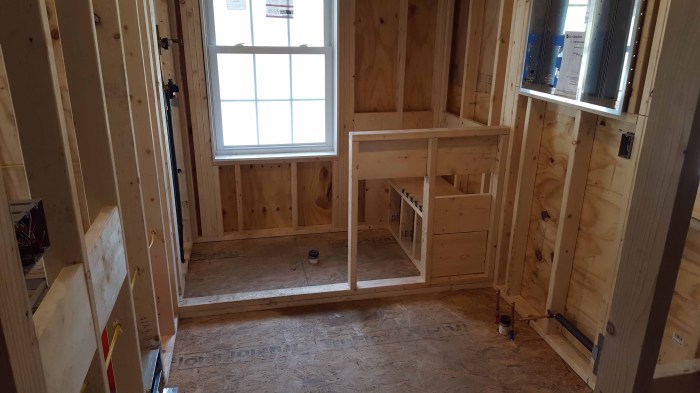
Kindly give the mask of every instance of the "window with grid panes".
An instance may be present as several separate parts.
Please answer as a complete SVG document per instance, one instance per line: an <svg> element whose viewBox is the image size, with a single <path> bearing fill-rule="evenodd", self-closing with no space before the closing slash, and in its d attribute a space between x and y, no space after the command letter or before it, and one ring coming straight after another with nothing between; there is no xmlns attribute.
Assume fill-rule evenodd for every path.
<svg viewBox="0 0 700 393"><path fill-rule="evenodd" d="M214 146L216 157L222 159L243 155L310 155L335 153L334 120L334 68L332 0L206 0L207 10L205 21Z"/></svg>

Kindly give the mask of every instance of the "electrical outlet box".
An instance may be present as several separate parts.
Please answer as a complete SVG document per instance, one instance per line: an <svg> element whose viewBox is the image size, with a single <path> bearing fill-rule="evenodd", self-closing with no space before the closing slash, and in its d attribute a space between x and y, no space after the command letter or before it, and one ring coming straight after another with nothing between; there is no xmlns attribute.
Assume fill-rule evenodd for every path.
<svg viewBox="0 0 700 393"><path fill-rule="evenodd" d="M21 261L26 273L42 256L50 244L49 236L43 206L41 199L32 199L34 200L12 201L10 204L11 215L13 220Z"/></svg>

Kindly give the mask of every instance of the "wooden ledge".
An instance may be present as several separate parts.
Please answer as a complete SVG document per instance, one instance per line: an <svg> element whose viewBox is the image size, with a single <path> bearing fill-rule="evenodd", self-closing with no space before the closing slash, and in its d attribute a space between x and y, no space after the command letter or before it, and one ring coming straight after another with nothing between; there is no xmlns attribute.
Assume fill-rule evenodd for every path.
<svg viewBox="0 0 700 393"><path fill-rule="evenodd" d="M385 140L405 140L416 139L439 138L470 137L509 135L510 131L510 127L500 126L482 127L474 126L476 127L452 128L439 128L419 129L397 130L359 131L350 132L350 142L384 141Z"/></svg>

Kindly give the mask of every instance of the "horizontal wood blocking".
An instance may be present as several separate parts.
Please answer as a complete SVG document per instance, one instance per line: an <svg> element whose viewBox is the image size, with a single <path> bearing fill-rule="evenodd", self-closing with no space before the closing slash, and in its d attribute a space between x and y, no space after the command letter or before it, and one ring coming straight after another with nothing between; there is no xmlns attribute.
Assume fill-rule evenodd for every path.
<svg viewBox="0 0 700 393"><path fill-rule="evenodd" d="M53 391L70 392L78 392L87 372L96 350L96 342L93 338L95 334L85 274L82 265L74 265L62 269L34 315L34 322L47 386Z"/></svg>
<svg viewBox="0 0 700 393"><path fill-rule="evenodd" d="M505 135L510 134L510 128L501 126L486 127L482 126L472 126L474 127L454 128L442 128L412 129L402 130L398 132L394 130L364 131L357 131L349 133L351 142L362 142L367 141L390 140L418 139L435 138L466 137Z"/></svg>
<svg viewBox="0 0 700 393"><path fill-rule="evenodd" d="M358 131L382 129L410 129L429 128L433 126L433 111L420 111L418 112L381 112L359 113L354 113L354 130Z"/></svg>
<svg viewBox="0 0 700 393"><path fill-rule="evenodd" d="M86 245L88 252L90 276L94 290L97 318L100 329L103 329L106 325L120 291L123 281L128 277L121 222L117 207L106 207L101 210L85 236Z"/></svg>

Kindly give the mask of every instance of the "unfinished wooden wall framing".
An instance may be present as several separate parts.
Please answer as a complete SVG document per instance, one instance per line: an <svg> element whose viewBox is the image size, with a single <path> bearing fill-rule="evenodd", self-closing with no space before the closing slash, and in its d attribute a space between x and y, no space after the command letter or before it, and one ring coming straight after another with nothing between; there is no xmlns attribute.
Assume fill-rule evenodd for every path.
<svg viewBox="0 0 700 393"><path fill-rule="evenodd" d="M81 3L35 0L6 6L1 17L0 44L5 51L4 63L0 54L0 154L1 176L0 205L7 206L7 199L41 198L45 207L52 244L42 261L50 287L32 318L9 318L9 313L26 308L27 293L22 278L10 267L18 264L17 251L8 245L4 264L8 271L1 315L3 343L10 337L39 350L15 354L14 340L9 346L12 356L8 359L13 385L20 391L79 391L85 383L89 392L109 392L101 337L103 330L111 337L119 336L112 358L118 392L141 392L153 376L143 375L142 354L157 348L161 351L167 379L177 322L177 277L181 272L170 176L170 167L156 35L155 10L152 0L111 1L103 0ZM2 214L2 233L6 240L12 232L10 219ZM23 299L14 306L7 299ZM43 109L37 117L36 105Z"/></svg>
<svg viewBox="0 0 700 393"><path fill-rule="evenodd" d="M633 89L628 111L620 119L596 115L518 94L522 56L510 55L503 121L514 128L513 146L521 149L512 153L512 169L506 187L516 185L507 191L504 216L512 215L512 220L503 220L499 266L508 267L495 280L524 314L541 315L549 311L563 313L588 337L597 342L599 334L605 335L624 233L639 154L644 136L670 2L648 0L639 48L640 59L634 72ZM697 358L698 338L684 326L698 317L697 302L687 290L691 282L698 283L693 272L679 280L658 362L674 362ZM589 385L596 386L589 353L569 334L555 322L541 320L531 323ZM524 51L530 1L515 1L510 47L513 54ZM631 160L618 157L619 137L626 132L636 135ZM691 228L682 271L694 272L694 233Z"/></svg>
<svg viewBox="0 0 700 393"><path fill-rule="evenodd" d="M463 71L475 74L470 101L474 114L454 115L445 112L445 99L440 98L446 91L448 62L444 54L450 54L452 42L452 16L454 0L406 0L378 1L354 0L338 1L338 71L338 155L332 158L245 161L213 163L202 36L200 0L188 0L180 3L189 96L196 172L192 175L197 181L198 218L201 223L200 241L206 241L333 231L346 229L348 133L355 130L399 129L468 126L478 124L499 124L502 92L492 81L505 74L506 40L501 38L509 34L512 0L485 2L473 12L471 53L463 42L461 61L470 63ZM362 210L359 221L366 226L386 225L386 207L388 203L388 184L384 181L366 181L361 191ZM274 168L274 183L263 177ZM467 20L456 24L466 28Z"/></svg>

